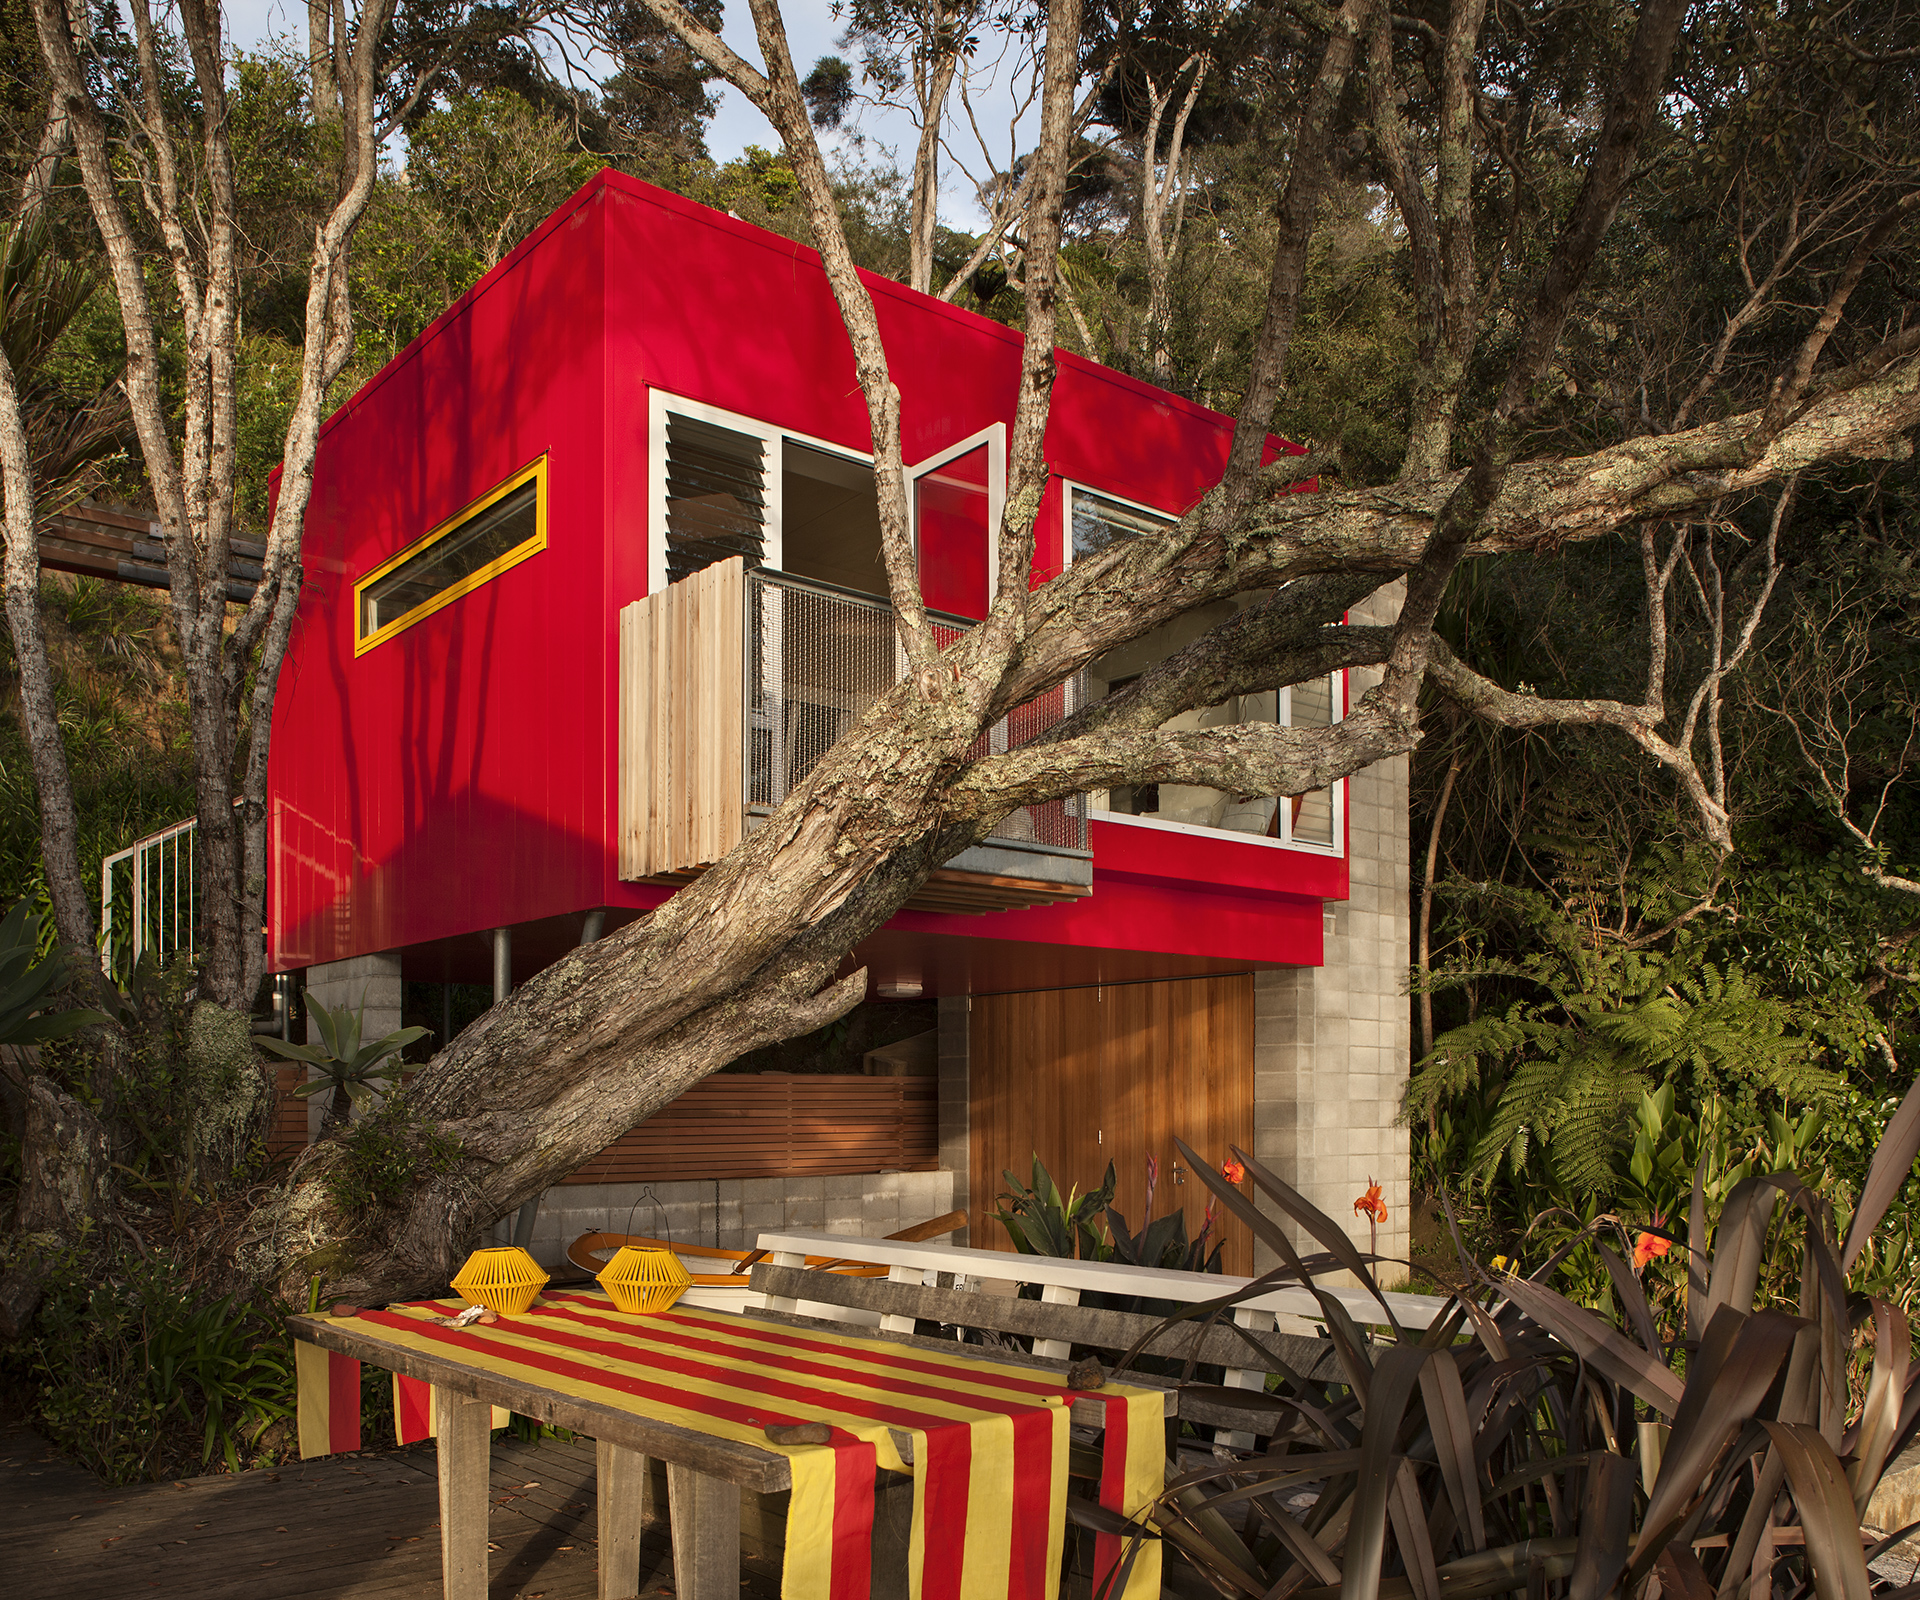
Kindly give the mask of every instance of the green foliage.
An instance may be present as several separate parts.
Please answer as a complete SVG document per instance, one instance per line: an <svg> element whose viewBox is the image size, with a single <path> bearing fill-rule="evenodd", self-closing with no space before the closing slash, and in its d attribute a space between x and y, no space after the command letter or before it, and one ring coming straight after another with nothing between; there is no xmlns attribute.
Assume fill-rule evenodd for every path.
<svg viewBox="0 0 1920 1600"><path fill-rule="evenodd" d="M1135 1266L1171 1270L1221 1272L1224 1240L1214 1239L1209 1250L1209 1239L1213 1231L1211 1210L1198 1238L1188 1240L1185 1208L1177 1208L1162 1217L1148 1219L1137 1236L1131 1232L1124 1216L1109 1204L1105 1211L1109 1242L1101 1257Z"/></svg>
<svg viewBox="0 0 1920 1600"><path fill-rule="evenodd" d="M401 1201L418 1180L451 1171L463 1155L459 1141L413 1115L403 1092L390 1093L372 1115L359 1119L333 1142L332 1159L326 1169L325 1182L332 1202L348 1215L362 1215Z"/></svg>
<svg viewBox="0 0 1920 1600"><path fill-rule="evenodd" d="M1470 1090L1499 1085L1486 1125L1468 1157L1470 1174L1487 1180L1504 1158L1519 1173L1536 1143L1549 1146L1555 1179L1575 1193L1610 1191L1627 1109L1653 1088L1680 1082L1693 1098L1734 1088L1806 1099L1829 1094L1839 1085L1833 1075L1811 1064L1812 1047L1793 1008L1739 966L1716 967L1687 949L1659 950L1585 938L1585 931L1538 890L1477 884L1460 891L1481 904L1497 899L1539 943L1517 959L1485 959L1440 970L1432 981L1436 991L1498 976L1522 991L1500 1009L1489 1009L1436 1037L1433 1050L1416 1065L1407 1103L1417 1117Z"/></svg>
<svg viewBox="0 0 1920 1600"><path fill-rule="evenodd" d="M1103 1243L1094 1227L1107 1212L1117 1188L1115 1169L1110 1161L1101 1185L1083 1194L1075 1188L1064 1197L1036 1152L1033 1159L1031 1187L1025 1186L1009 1171L1002 1172L1009 1189L1000 1196L1010 1207L992 1214L1006 1229L1016 1249L1022 1253L1091 1260L1103 1258Z"/></svg>
<svg viewBox="0 0 1920 1600"><path fill-rule="evenodd" d="M5 1351L6 1364L36 1385L37 1420L49 1437L113 1484L162 1479L222 1464L230 1471L272 1459L287 1446L286 1427L294 1408L292 1358L277 1306L230 1295L209 1298L164 1255L136 1253L91 1241L58 1259L31 1336Z"/></svg>
<svg viewBox="0 0 1920 1600"><path fill-rule="evenodd" d="M267 1037L257 1041L273 1054L316 1068L317 1074L293 1088L298 1097L329 1091L328 1126L344 1124L353 1107L367 1107L375 1101L375 1083L383 1083L399 1070L399 1057L406 1047L430 1032L424 1027L403 1027L379 1039L362 1044L363 1007L350 1010L345 1005L332 1009L309 997L307 1005L309 1024L321 1034L319 1044L295 1044Z"/></svg>
<svg viewBox="0 0 1920 1600"><path fill-rule="evenodd" d="M75 976L69 956L44 954L47 919L25 901L20 901L0 919L0 1045L20 1046L69 1037L88 1027L107 1023L110 1019L98 1010L80 1008L51 1011L44 1009L55 988L72 982Z"/></svg>

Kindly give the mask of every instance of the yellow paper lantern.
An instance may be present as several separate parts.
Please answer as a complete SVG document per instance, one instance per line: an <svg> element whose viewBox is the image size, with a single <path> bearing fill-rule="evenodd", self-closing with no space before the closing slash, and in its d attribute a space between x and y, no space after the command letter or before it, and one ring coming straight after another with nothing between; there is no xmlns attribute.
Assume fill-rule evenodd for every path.
<svg viewBox="0 0 1920 1600"><path fill-rule="evenodd" d="M655 1313L669 1310L691 1285L691 1276L680 1259L672 1250L622 1246L596 1277L619 1311L630 1313Z"/></svg>
<svg viewBox="0 0 1920 1600"><path fill-rule="evenodd" d="M487 1247L474 1251L452 1281L452 1287L470 1303L481 1305L507 1317L526 1313L550 1278L524 1248L511 1247Z"/></svg>

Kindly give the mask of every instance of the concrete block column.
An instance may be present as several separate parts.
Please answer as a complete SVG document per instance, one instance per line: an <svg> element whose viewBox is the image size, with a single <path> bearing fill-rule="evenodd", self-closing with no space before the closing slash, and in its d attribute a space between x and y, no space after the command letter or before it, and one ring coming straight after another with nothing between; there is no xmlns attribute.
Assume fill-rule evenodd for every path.
<svg viewBox="0 0 1920 1600"><path fill-rule="evenodd" d="M939 1160L942 1171L952 1173L952 1209L967 1209L970 1203L969 1041L970 1003L967 996L944 996L939 998L937 1015ZM965 1229L951 1237L954 1244L968 1244L968 1233Z"/></svg>
<svg viewBox="0 0 1920 1600"><path fill-rule="evenodd" d="M402 1027L403 987L400 956L397 952L366 955L309 967L304 976L309 1003L318 1002L333 1010L343 1008L363 1011L362 1039L368 1041L380 1038ZM323 1121L325 1093L309 1097L309 1137L317 1137ZM320 1043L318 1031L309 1015L305 1043Z"/></svg>
<svg viewBox="0 0 1920 1600"><path fill-rule="evenodd" d="M1390 1216L1377 1235L1380 1254L1404 1259L1409 1248L1410 1158L1408 1131L1398 1123L1410 1061L1412 1038L1405 981L1410 965L1408 758L1400 756L1352 775L1348 789L1349 899L1327 907L1323 966L1263 972L1255 976L1256 1155L1366 1246L1370 1226L1352 1207L1371 1181L1379 1181ZM1403 591L1396 582L1351 611L1354 622L1387 623L1397 614ZM1355 700L1379 679L1377 671L1354 672L1350 689ZM1383 1266L1383 1281L1398 1281L1405 1269ZM1261 1250L1255 1260L1262 1270L1274 1264Z"/></svg>

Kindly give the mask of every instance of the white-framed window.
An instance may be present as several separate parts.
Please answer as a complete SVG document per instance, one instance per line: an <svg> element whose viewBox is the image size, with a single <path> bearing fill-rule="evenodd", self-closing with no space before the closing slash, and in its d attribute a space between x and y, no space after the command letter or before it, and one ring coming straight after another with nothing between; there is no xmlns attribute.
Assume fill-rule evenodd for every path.
<svg viewBox="0 0 1920 1600"><path fill-rule="evenodd" d="M765 566L877 597L889 592L880 545L872 457L820 438L653 389L649 406L650 592L733 555L743 556L749 569ZM980 588L990 597L997 566L991 555L1006 496L1006 424L997 422L906 467L917 558L923 526L944 525L922 565L923 582L935 609L967 609L945 603Z"/></svg>
<svg viewBox="0 0 1920 1600"><path fill-rule="evenodd" d="M718 561L740 554L749 568L772 567L867 593L885 594L871 456L822 439L656 390L649 392L650 531L649 588L651 592Z"/></svg>
<svg viewBox="0 0 1920 1600"><path fill-rule="evenodd" d="M984 612L998 582L997 539L1006 497L1007 426L997 421L907 468L916 561L929 606L965 615Z"/></svg>
<svg viewBox="0 0 1920 1600"><path fill-rule="evenodd" d="M1185 832L1222 833L1268 845L1340 856L1344 851L1345 781L1298 796L1258 797L1246 800L1200 785L1160 784L1093 792L1090 811L1102 820ZM1344 674L1336 672L1307 682L1234 699L1180 715L1165 725L1174 731L1262 721L1297 727L1327 727L1345 714ZM1063 481L1063 554L1067 566L1124 540L1156 532L1177 520L1169 513L1070 481ZM1089 698L1101 699L1229 618L1237 608L1258 603L1260 596L1252 595L1199 608L1104 656L1087 669Z"/></svg>

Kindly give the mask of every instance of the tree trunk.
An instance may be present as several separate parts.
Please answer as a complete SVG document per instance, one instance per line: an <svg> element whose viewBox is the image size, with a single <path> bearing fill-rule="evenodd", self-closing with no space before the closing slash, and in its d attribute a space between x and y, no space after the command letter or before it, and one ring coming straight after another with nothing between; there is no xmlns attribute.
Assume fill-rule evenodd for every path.
<svg viewBox="0 0 1920 1600"><path fill-rule="evenodd" d="M1422 985L1420 993L1421 1057L1431 1054L1433 1039L1433 1016L1431 992L1424 986L1431 975L1430 954L1431 919L1436 868L1446 814L1462 764L1457 744L1453 750L1435 809L1424 866L1420 903L1417 971Z"/></svg>
<svg viewBox="0 0 1920 1600"><path fill-rule="evenodd" d="M104 1128L94 1115L46 1077L34 1073L25 1084L21 1150L22 1173L13 1222L14 1255L0 1281L0 1337L14 1338L24 1331L38 1305L55 1256L76 1241L101 1211L103 1186L108 1169L108 1146Z"/></svg>
<svg viewBox="0 0 1920 1600"><path fill-rule="evenodd" d="M930 86L921 103L921 129L915 152L909 224L909 286L923 293L931 293L938 206L938 150L945 105L957 67L957 57L945 52L933 63Z"/></svg>
<svg viewBox="0 0 1920 1600"><path fill-rule="evenodd" d="M42 862L60 941L84 959L94 951L95 922L91 901L82 880L78 849L78 824L39 606L39 562L29 444L11 364L0 350L0 492L4 497L5 535L5 604L20 683L21 716L25 727L38 800Z"/></svg>
<svg viewBox="0 0 1920 1600"><path fill-rule="evenodd" d="M310 72L310 97L313 115L317 126L335 126L341 121L341 101L335 71L332 29L333 15L330 0L307 0L308 18L308 56Z"/></svg>

